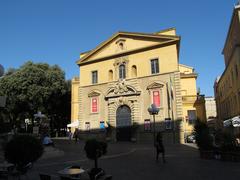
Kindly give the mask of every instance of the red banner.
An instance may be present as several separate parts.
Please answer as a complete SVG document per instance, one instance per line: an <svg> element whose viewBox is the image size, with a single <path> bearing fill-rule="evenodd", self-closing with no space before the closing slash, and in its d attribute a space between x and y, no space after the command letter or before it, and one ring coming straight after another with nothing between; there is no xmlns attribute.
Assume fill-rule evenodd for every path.
<svg viewBox="0 0 240 180"><path fill-rule="evenodd" d="M97 98L92 98L92 110L93 114L94 112L98 112L98 103Z"/></svg>
<svg viewBox="0 0 240 180"><path fill-rule="evenodd" d="M153 104L154 104L158 107L160 107L160 95L159 91L153 91Z"/></svg>

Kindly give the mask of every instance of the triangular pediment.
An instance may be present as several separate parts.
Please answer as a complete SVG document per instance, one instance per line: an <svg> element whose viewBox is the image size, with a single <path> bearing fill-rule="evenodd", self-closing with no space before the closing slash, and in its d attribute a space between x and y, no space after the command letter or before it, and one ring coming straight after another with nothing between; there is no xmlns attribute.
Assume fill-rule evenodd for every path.
<svg viewBox="0 0 240 180"><path fill-rule="evenodd" d="M88 96L89 97L101 96L100 95L100 93L96 92L97 91L93 91L89 93Z"/></svg>
<svg viewBox="0 0 240 180"><path fill-rule="evenodd" d="M115 34L110 38L102 43L94 49L90 51L85 55L77 61L77 64L82 64L86 63L100 59L102 59L116 55L121 54L127 53L138 50L154 46L161 44L168 43L174 41L179 41L180 38L178 36L170 35L151 34L135 33L123 32L119 32Z"/></svg>
<svg viewBox="0 0 240 180"><path fill-rule="evenodd" d="M152 89L161 88L165 85L164 84L155 82L147 86L147 90Z"/></svg>

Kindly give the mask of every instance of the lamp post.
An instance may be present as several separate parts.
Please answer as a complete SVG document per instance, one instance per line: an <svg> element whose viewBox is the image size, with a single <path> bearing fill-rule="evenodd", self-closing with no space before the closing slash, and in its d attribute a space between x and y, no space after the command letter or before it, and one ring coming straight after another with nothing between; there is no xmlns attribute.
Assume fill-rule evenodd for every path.
<svg viewBox="0 0 240 180"><path fill-rule="evenodd" d="M156 105L155 104L151 104L151 105L148 109L149 114L152 115L153 115L153 132L154 144L155 146L155 138L156 140L155 135L156 137L155 132L155 115L157 115L158 114L160 109L156 107Z"/></svg>

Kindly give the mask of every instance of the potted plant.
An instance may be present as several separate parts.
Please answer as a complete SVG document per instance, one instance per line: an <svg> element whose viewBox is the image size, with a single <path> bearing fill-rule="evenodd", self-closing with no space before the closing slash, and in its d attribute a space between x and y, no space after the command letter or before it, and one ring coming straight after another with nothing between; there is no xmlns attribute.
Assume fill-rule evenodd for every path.
<svg viewBox="0 0 240 180"><path fill-rule="evenodd" d="M95 164L94 168L93 168L89 171L89 175L91 180L94 180L96 175L99 175L97 174L102 173L102 175L104 175L104 171L100 168L98 166L98 158L99 158L107 153L107 144L104 142L99 141L95 139L89 139L91 140L87 140L85 145L84 149L88 158L92 160L94 160Z"/></svg>
<svg viewBox="0 0 240 180"><path fill-rule="evenodd" d="M17 135L12 138L6 145L4 155L5 159L10 163L14 164L16 168L21 174L25 174L29 168L36 160L40 158L43 153L43 148L42 144L39 139L36 138L30 135Z"/></svg>

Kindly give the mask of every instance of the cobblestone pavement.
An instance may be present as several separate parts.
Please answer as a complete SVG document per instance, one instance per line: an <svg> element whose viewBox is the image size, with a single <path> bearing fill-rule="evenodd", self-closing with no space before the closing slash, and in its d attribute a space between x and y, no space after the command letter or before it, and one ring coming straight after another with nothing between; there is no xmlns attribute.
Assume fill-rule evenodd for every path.
<svg viewBox="0 0 240 180"><path fill-rule="evenodd" d="M221 180L225 179L232 180L240 180L240 163L225 162L214 160L200 160L198 151L194 145L180 145L178 144L166 146L166 157L167 163L165 164L160 161L158 162L155 161L155 152L152 144L144 144L125 142L121 142L117 143L108 143L108 153L99 160L99 166L103 168L108 173L112 175L114 180L155 180L164 179L173 180L177 179L192 180ZM94 164L93 162L87 159L83 150L84 143L80 142L76 144L74 142L70 142L66 140L55 140L57 148L64 152L63 154L56 156L51 156L43 158L36 162L32 170L30 170L27 177L22 176L22 179L38 180L39 172L45 172L50 174L57 179L57 171L58 171L70 165L78 164L87 169L91 168Z"/></svg>

